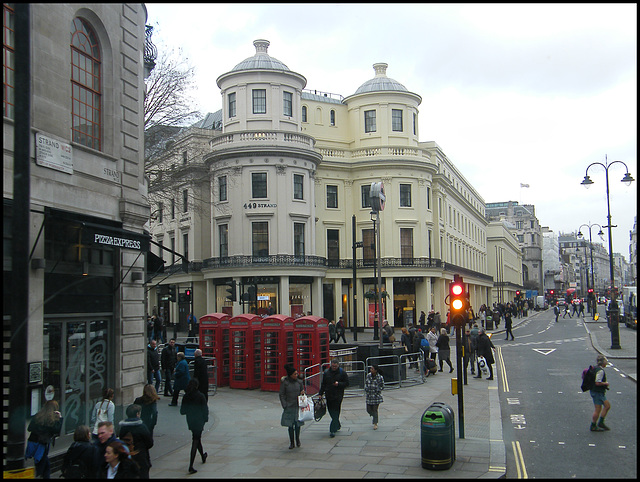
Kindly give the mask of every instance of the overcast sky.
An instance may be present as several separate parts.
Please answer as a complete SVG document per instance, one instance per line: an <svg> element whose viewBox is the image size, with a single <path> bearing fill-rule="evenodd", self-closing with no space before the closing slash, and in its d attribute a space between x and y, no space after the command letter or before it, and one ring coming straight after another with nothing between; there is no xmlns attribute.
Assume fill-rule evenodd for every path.
<svg viewBox="0 0 640 482"><path fill-rule="evenodd" d="M255 53L254 39L268 39L271 44L267 53L307 79L307 88L349 96L364 82L374 77L373 63L388 63L387 75L423 98L419 111L419 141L435 141L486 202L514 201L535 206L538 221L558 233L574 232L581 224L607 224L605 170L599 166L590 167L589 174L594 183L588 191L580 183L592 162L624 161L635 181L629 188L620 182L626 170L619 162L609 169L614 251L629 259L629 236L637 210L637 4L166 4L147 3L149 25L155 26L152 40L159 49L179 47L196 70L197 102L204 113L221 109L221 97L215 79ZM598 240L596 227L592 229L594 240Z"/></svg>

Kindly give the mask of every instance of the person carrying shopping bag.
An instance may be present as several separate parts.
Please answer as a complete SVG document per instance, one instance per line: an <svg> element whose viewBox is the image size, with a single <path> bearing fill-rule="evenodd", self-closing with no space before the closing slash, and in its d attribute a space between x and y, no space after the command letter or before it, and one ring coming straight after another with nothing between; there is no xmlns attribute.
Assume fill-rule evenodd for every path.
<svg viewBox="0 0 640 482"><path fill-rule="evenodd" d="M281 378L279 397L283 410L281 418L281 426L287 427L290 441L289 449L295 448L294 441L294 436L297 447L301 447L300 438L300 427L304 422L299 421L299 412L298 397L305 394L304 385L299 377L297 371L291 363L284 366L287 375Z"/></svg>

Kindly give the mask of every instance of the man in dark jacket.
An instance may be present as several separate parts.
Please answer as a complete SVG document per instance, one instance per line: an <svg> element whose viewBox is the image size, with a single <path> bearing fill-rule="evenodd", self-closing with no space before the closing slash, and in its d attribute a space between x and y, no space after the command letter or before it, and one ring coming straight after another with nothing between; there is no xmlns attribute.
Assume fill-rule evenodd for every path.
<svg viewBox="0 0 640 482"><path fill-rule="evenodd" d="M141 405L133 404L127 407L126 412L127 418L119 423L120 427L119 438L125 442L132 442L134 448L128 447L133 451L132 458L138 465L140 469L140 478L149 479L149 471L151 464L149 450L154 444L153 439L149 430L140 418L141 414Z"/></svg>
<svg viewBox="0 0 640 482"><path fill-rule="evenodd" d="M199 348L194 351L194 376L199 382L198 386L198 390L205 396L205 400L208 400L208 392L209 380L208 367L207 363L202 356L202 352Z"/></svg>
<svg viewBox="0 0 640 482"><path fill-rule="evenodd" d="M107 447L111 442L116 441L122 443L126 450L130 451L127 445L115 435L113 423L109 421L103 421L98 423L98 431L97 436L98 440L96 444L98 448L95 455L96 455L95 466L100 468L104 466L105 460L104 456Z"/></svg>
<svg viewBox="0 0 640 482"><path fill-rule="evenodd" d="M156 340L151 340L147 348L147 375L149 384L153 384L153 380L156 379L155 386L156 392L159 392L159 388L162 378L160 371L160 359L156 346L157 348Z"/></svg>
<svg viewBox="0 0 640 482"><path fill-rule="evenodd" d="M173 372L177 363L177 350L175 347L175 340L173 337L163 349L161 353L161 365L164 372L165 385L164 386L164 396L173 396L172 379Z"/></svg>
<svg viewBox="0 0 640 482"><path fill-rule="evenodd" d="M349 379L347 374L343 369L339 367L339 361L335 358L331 360L330 368L324 371L321 387L319 391L320 396L326 393L326 400L327 410L331 418L330 431L330 437L335 437L335 433L340 430L341 426L339 419L342 401L344 396L344 389L349 386Z"/></svg>
<svg viewBox="0 0 640 482"><path fill-rule="evenodd" d="M480 328L477 343L477 357L483 356L485 358L489 371L490 375L486 380L493 380L493 372L492 365L495 361L492 349L495 348L489 337L487 336L484 328ZM478 375L473 378L482 378L482 374L479 363L478 366Z"/></svg>

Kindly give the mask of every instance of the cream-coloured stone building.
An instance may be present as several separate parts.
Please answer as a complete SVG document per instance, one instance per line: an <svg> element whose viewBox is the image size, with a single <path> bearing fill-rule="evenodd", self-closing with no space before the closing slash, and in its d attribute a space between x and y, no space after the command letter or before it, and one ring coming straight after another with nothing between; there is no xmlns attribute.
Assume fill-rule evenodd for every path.
<svg viewBox="0 0 640 482"><path fill-rule="evenodd" d="M46 389L49 385L64 417L62 433L50 456L67 451L76 426L89 423L91 409L106 387L115 389L116 422L122 418L124 407L143 392L146 360L144 270L149 241L142 228L150 216L143 160L143 124L145 25L147 14L144 4L29 4L30 70L30 129L25 133L29 143L30 197L14 199L13 181L17 95L24 86L16 85L14 71L19 60L14 38L26 32L16 30L14 4L4 4L3 205L4 222L3 307L5 350L3 369L5 384L3 396L8 397L8 387L25 388L29 417L45 403ZM12 269L11 245L15 238L10 221L17 203L28 204L29 298L26 347L11 341ZM27 350L28 378L10 371L10 355L23 349ZM7 404L3 410L3 426L7 424ZM3 430L5 449L7 432Z"/></svg>
<svg viewBox="0 0 640 482"><path fill-rule="evenodd" d="M515 226L508 221L503 220L499 221L491 221L486 228L487 236L487 254L489 270L495 281L492 293L492 299L497 303L505 303L513 301L517 291L523 289L522 271L521 267L523 255L515 231Z"/></svg>
<svg viewBox="0 0 640 482"><path fill-rule="evenodd" d="M168 166L163 175L180 172L172 184L174 202L154 190L156 180L151 178L152 211L162 207L162 223L153 218L150 231L154 240L181 253L189 252L189 272L178 263L153 279L156 286L150 291L149 310L160 309L184 329L186 316L191 309L197 317L213 312L301 315L308 313L336 320L343 315L347 327L370 328L373 324L371 292L378 281L369 190L373 182L383 182L387 203L380 216L382 286L388 295L385 317L395 326L404 326L432 308L445 316L448 284L456 273L464 276L474 308L491 301L493 281L488 268L484 201L435 142L420 142L418 135L420 96L386 75L387 63L374 64L374 75L348 97L307 89L307 79L268 54L269 41L255 40L256 53L217 78L223 106L219 113L220 129L213 123L183 130L158 158ZM170 303L158 287L175 284L179 293L192 288L192 299ZM239 288L236 303L227 302L228 284L234 280ZM200 153L205 137L209 136L209 152L192 156L187 145L191 142ZM353 242L363 243L356 250L356 282L353 286ZM167 216L167 201L182 211L181 215ZM189 171L199 173L186 182ZM356 297L356 317L353 313L354 293ZM197 207L209 195L209 202Z"/></svg>

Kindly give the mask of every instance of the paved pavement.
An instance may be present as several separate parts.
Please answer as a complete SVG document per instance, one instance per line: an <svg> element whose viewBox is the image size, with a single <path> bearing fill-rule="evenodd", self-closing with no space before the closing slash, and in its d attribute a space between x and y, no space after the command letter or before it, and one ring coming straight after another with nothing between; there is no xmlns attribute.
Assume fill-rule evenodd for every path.
<svg viewBox="0 0 640 482"><path fill-rule="evenodd" d="M329 437L329 415L318 422L307 422L301 429L301 447L290 450L287 429L280 426L281 408L277 392L234 389L219 387L215 396L209 396L210 418L202 438L204 450L209 454L206 464L202 464L198 455L194 466L199 472L189 476L188 469L191 436L184 416L179 415L179 407L169 407L170 397L161 397L159 403L159 421L154 433L151 478L382 478L386 477L501 478L506 475L506 453L502 435L501 411L498 394L498 376L494 380L476 379L468 373L468 384L463 387L464 438L460 438L458 398L451 394L451 380L457 373L449 374L445 364L445 371L428 377L425 383L399 388L388 388L383 393L384 401L380 406L379 430L374 431L365 407L364 396L348 396L343 401L341 418L342 428L333 439ZM433 471L421 467L421 416L433 402L442 402L450 406L455 414L455 461L449 469ZM636 337L626 337L620 350L610 350L610 334L605 322L593 322L586 317L585 325L595 349L613 360L620 358L637 358ZM372 342L372 333L358 333L358 343ZM515 327L529 318L514 319ZM353 335L349 332L346 339L351 345ZM456 353L452 342L452 357ZM505 330L494 330L495 335ZM541 311L530 316L540 316Z"/></svg>

